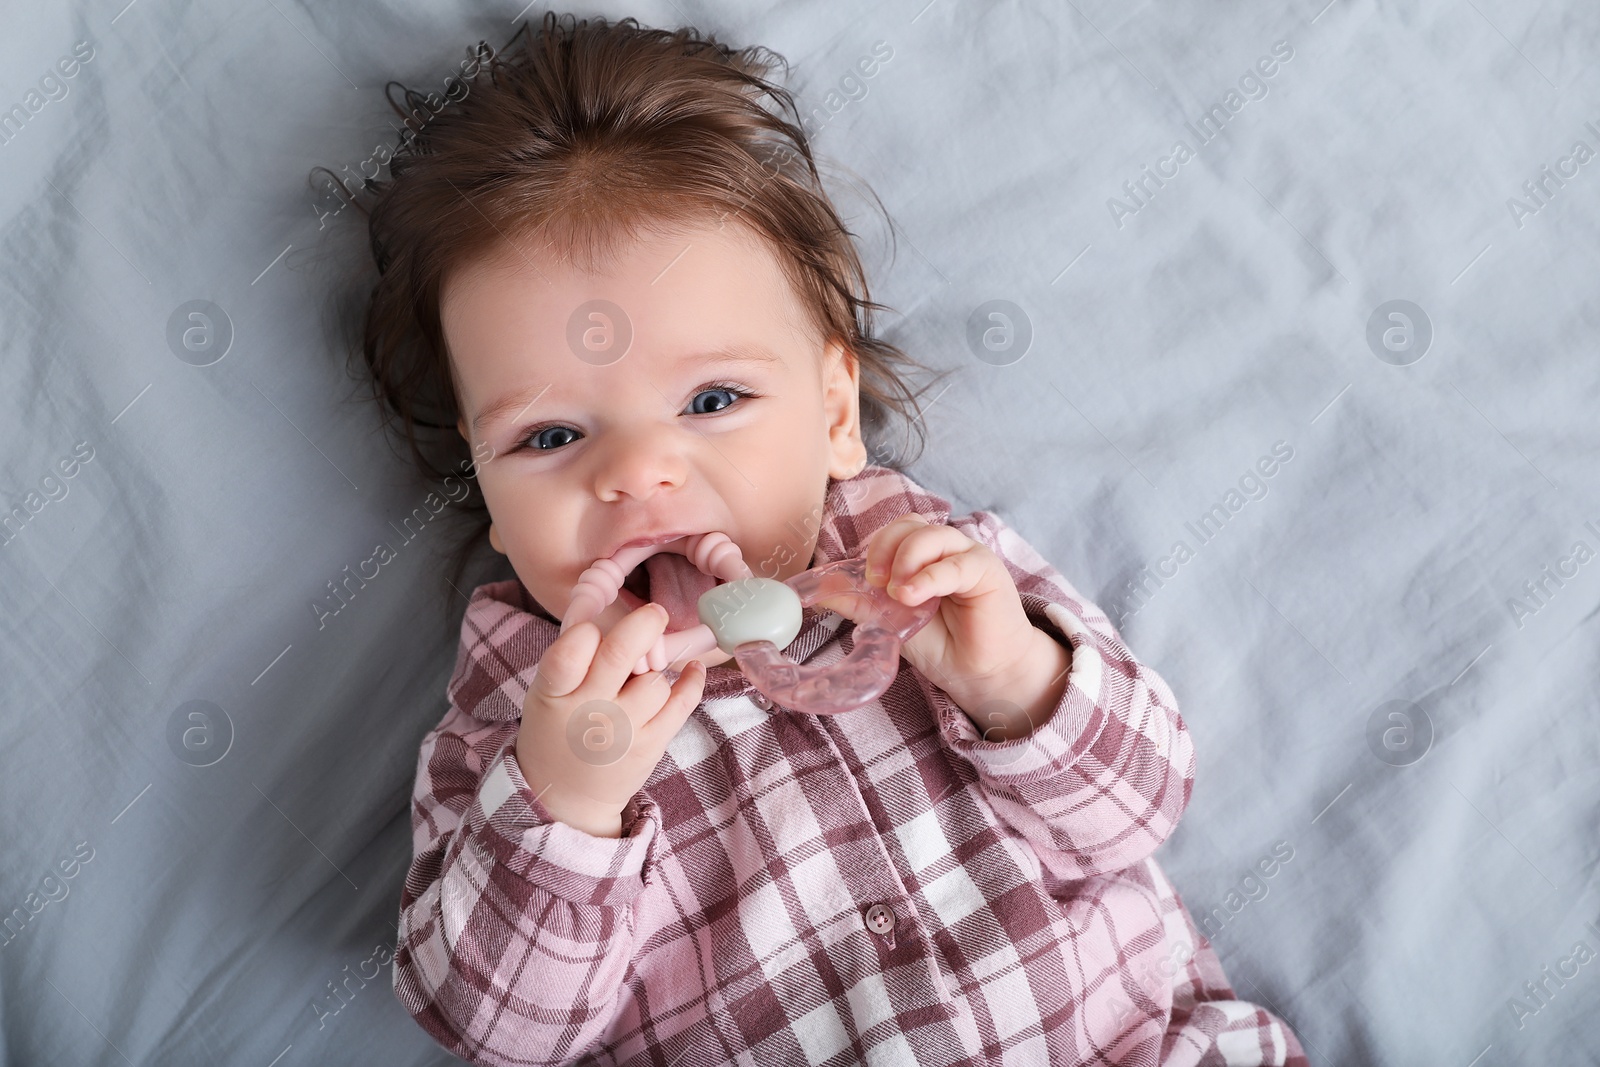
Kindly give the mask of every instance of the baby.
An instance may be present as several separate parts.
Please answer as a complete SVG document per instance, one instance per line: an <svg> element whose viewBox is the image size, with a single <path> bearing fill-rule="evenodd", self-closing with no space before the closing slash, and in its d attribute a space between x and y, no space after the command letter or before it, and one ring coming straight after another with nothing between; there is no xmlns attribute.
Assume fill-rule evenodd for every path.
<svg viewBox="0 0 1600 1067"><path fill-rule="evenodd" d="M475 588L465 613L446 717L422 741L413 801L414 855L402 896L393 986L405 1009L447 1050L474 1063L651 1065L1306 1064L1296 1036L1273 1013L1239 999L1153 856L1190 800L1195 754L1169 687L1130 653L1109 621L995 514L951 516L949 504L895 469L869 463L867 439L890 414L915 418L905 355L871 334L866 283L848 233L823 191L790 94L766 79L777 56L697 36L550 16L518 36L395 156L368 217L379 278L366 316L365 368L420 459L424 406L449 413L491 519L487 535L516 578ZM658 638L697 622L661 587L682 559L637 568L626 586L647 603L631 611L621 597L590 622L559 626L581 572L622 546L724 531L756 574L781 579L836 560L865 557L871 582L908 606L942 597L934 618L904 644L899 672L881 698L835 716L773 705L720 650L661 671L632 672ZM835 664L851 652L854 618L808 609L787 655L806 665Z"/></svg>

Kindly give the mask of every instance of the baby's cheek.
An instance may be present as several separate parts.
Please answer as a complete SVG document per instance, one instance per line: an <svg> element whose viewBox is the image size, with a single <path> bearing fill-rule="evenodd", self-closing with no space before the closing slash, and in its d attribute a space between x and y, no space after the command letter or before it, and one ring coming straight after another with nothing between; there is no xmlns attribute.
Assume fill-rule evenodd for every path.
<svg viewBox="0 0 1600 1067"><path fill-rule="evenodd" d="M571 591L577 582L575 576L569 581L552 575L524 556L513 555L511 559L513 568L519 580L540 607L556 620L561 618L570 600Z"/></svg>

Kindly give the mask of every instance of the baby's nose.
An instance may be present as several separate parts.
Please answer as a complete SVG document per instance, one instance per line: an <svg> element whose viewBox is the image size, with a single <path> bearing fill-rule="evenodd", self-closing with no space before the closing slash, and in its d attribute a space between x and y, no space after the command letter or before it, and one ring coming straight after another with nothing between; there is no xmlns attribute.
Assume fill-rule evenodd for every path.
<svg viewBox="0 0 1600 1067"><path fill-rule="evenodd" d="M597 474L596 494L601 500L611 501L624 495L645 500L660 491L680 488L686 480L687 463L677 448L668 442L667 435L650 432L635 432L609 443L610 447L603 450L600 469Z"/></svg>

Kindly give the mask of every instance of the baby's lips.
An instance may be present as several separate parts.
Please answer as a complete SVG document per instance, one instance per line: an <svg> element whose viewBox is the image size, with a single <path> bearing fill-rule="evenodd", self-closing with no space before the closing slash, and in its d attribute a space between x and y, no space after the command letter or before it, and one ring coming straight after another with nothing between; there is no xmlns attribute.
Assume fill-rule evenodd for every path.
<svg viewBox="0 0 1600 1067"><path fill-rule="evenodd" d="M570 626L596 617L620 596L631 613L642 605L638 597L623 586L630 570L642 561L649 575L651 602L666 613L669 631L658 637L651 649L634 663L633 674L662 669L679 660L696 656L716 648L716 640L698 617L698 598L719 582L750 575L738 547L726 533L713 533L688 536L680 551L665 549L667 543L619 549L610 557L593 562L579 577L560 627L563 632Z"/></svg>

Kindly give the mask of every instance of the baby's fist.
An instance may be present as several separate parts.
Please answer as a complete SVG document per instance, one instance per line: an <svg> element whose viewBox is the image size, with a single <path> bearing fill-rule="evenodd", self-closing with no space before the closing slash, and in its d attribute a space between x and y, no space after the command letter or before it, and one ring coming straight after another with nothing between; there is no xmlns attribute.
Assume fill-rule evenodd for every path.
<svg viewBox="0 0 1600 1067"><path fill-rule="evenodd" d="M603 637L594 621L579 623L557 637L541 659L523 704L523 715L516 742L516 755L525 779L549 812L561 821L596 836L620 837L620 814L655 769L670 742L699 701L705 680L705 666L693 660L670 688L659 671L632 676L632 667L666 628L666 612L656 604L646 604L625 616Z"/></svg>

